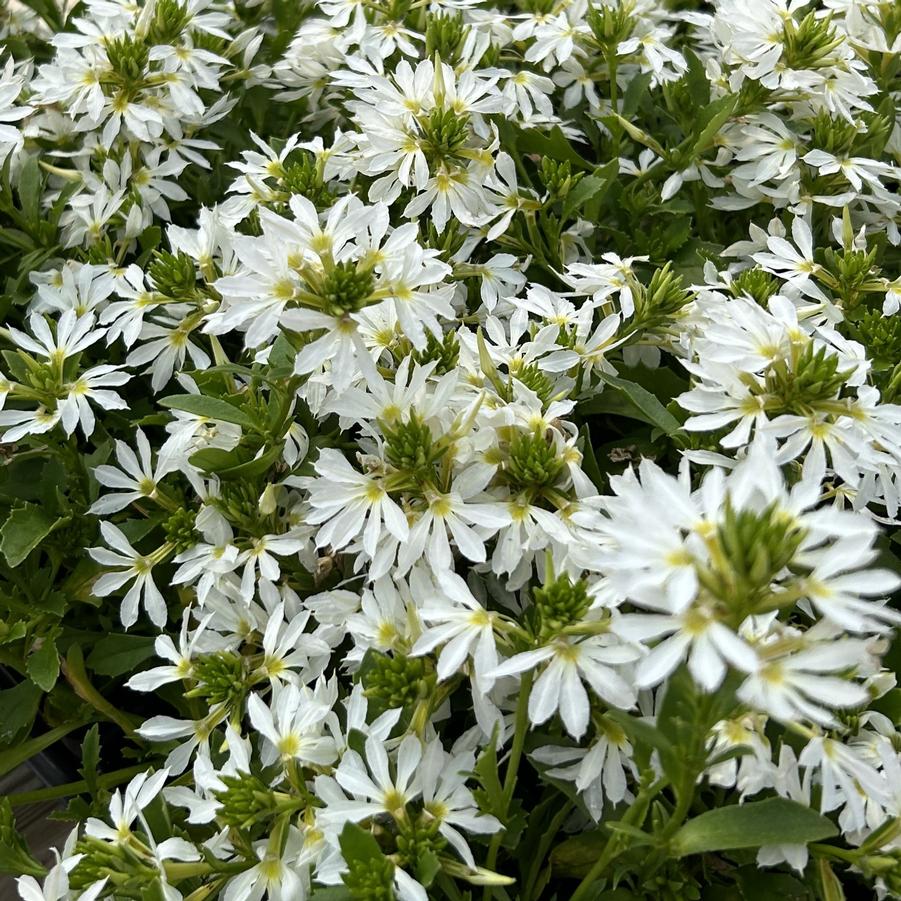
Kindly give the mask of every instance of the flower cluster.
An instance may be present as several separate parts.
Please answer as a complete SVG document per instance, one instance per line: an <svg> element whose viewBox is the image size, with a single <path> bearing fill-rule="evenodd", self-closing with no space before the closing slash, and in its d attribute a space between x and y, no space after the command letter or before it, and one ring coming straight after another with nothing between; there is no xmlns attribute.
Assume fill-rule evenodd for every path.
<svg viewBox="0 0 901 901"><path fill-rule="evenodd" d="M901 201L901 14L883 0L665 2L661 0L360 0L139 0L84 0L73 8L6 0L0 107L0 246L4 247L0 379L0 660L17 685L0 693L0 739L24 759L72 731L82 735L81 781L57 789L77 827L47 875L0 806L0 859L27 901L138 899L247 901L608 898L841 898L843 890L901 896L901 694L894 594L901 585Z"/></svg>

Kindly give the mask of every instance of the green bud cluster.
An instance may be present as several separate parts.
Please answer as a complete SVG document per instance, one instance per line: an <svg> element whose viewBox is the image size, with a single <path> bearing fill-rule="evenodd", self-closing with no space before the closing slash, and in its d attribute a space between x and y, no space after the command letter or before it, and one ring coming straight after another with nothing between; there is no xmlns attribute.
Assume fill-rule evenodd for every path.
<svg viewBox="0 0 901 901"><path fill-rule="evenodd" d="M76 844L74 852L82 857L69 875L70 888L77 891L84 890L94 883L106 877L115 888L117 898L140 897L136 890L157 878L159 871L148 865L125 841L113 844L100 839L85 835Z"/></svg>
<svg viewBox="0 0 901 901"><path fill-rule="evenodd" d="M280 180L282 188L290 195L300 195L306 197L319 209L324 209L331 205L334 199L327 187L323 184L315 158L312 154L305 153L286 166Z"/></svg>
<svg viewBox="0 0 901 901"><path fill-rule="evenodd" d="M858 138L859 132L857 126L841 118L834 118L822 110L811 122L811 132L810 143L813 147L830 153L840 158L850 155Z"/></svg>
<svg viewBox="0 0 901 901"><path fill-rule="evenodd" d="M825 252L824 257L826 267L839 283L839 293L845 300L847 308L853 306L861 289L870 286L878 288L879 284L875 280L880 271L874 265L876 252L875 248L869 251L851 250L837 252L829 247Z"/></svg>
<svg viewBox="0 0 901 901"><path fill-rule="evenodd" d="M422 365L435 361L437 364L434 371L438 374L445 374L456 369L459 360L460 346L455 332L451 331L446 332L439 340L431 331L426 331L426 347L421 350L412 350L413 362Z"/></svg>
<svg viewBox="0 0 901 901"><path fill-rule="evenodd" d="M530 489L536 491L552 487L559 479L563 471L565 462L558 452L553 442L549 442L542 432L537 430L530 432L517 432L510 441L507 457L504 463L504 475L510 483L520 489Z"/></svg>
<svg viewBox="0 0 901 901"><path fill-rule="evenodd" d="M542 157L538 175L551 200L557 200L564 199L582 178L584 173L572 173L570 160L560 162L547 157Z"/></svg>
<svg viewBox="0 0 901 901"><path fill-rule="evenodd" d="M633 327L648 329L661 326L692 300L692 293L683 287L683 277L672 272L671 264L667 263L664 267L656 269L647 287L639 284L633 292L633 298L635 306L635 314L633 318Z"/></svg>
<svg viewBox="0 0 901 901"><path fill-rule="evenodd" d="M374 280L371 270L359 268L352 261L342 261L334 266L324 277L319 292L325 310L331 314L337 316L359 311L367 305L373 290Z"/></svg>
<svg viewBox="0 0 901 901"><path fill-rule="evenodd" d="M543 643L554 639L566 628L583 620L591 604L585 581L580 579L573 582L568 574L564 573L539 588L534 588L532 596L536 620L535 627L536 637Z"/></svg>
<svg viewBox="0 0 901 901"><path fill-rule="evenodd" d="M552 382L544 372L535 363L520 366L511 365L511 375L535 393L545 406L550 402L554 390Z"/></svg>
<svg viewBox="0 0 901 901"><path fill-rule="evenodd" d="M630 0L612 3L602 0L599 5L591 4L586 16L587 22L596 41L603 47L613 47L629 38L636 22L634 14L635 3Z"/></svg>
<svg viewBox="0 0 901 901"><path fill-rule="evenodd" d="M810 11L799 22L789 16L784 23L782 40L783 48L782 62L788 69L814 69L830 65L833 61L832 53L843 43L843 37L833 28L830 15L819 19L815 11Z"/></svg>
<svg viewBox="0 0 901 901"><path fill-rule="evenodd" d="M349 860L347 872L341 875L352 901L395 901L395 894L393 885L394 865L391 860L384 856L380 858L369 858L365 860Z"/></svg>
<svg viewBox="0 0 901 901"><path fill-rule="evenodd" d="M779 283L775 278L758 266L744 270L734 277L730 285L730 291L735 297L748 296L761 306L765 308L770 298L779 291Z"/></svg>
<svg viewBox="0 0 901 901"><path fill-rule="evenodd" d="M183 507L175 511L164 524L164 529L167 541L173 545L176 553L181 553L195 545L199 539L199 535L195 528L196 515L194 510Z"/></svg>
<svg viewBox="0 0 901 901"><path fill-rule="evenodd" d="M721 559L715 566L714 574L702 576L702 582L715 596L743 616L753 611L753 605L762 593L766 593L773 579L791 563L806 534L805 530L774 502L760 511L744 509L736 510L730 498L726 499L722 523L718 528L716 538Z"/></svg>
<svg viewBox="0 0 901 901"><path fill-rule="evenodd" d="M442 851L447 844L446 840L439 832L440 820L430 817L420 816L415 819L402 823L399 833L396 838L397 849L402 858L401 862L404 867L416 872L422 862L430 855L436 855Z"/></svg>
<svg viewBox="0 0 901 901"><path fill-rule="evenodd" d="M425 33L426 39L425 58L433 58L437 52L443 61L453 64L459 61L464 42L469 30L463 21L462 14L458 12L447 13L428 13Z"/></svg>
<svg viewBox="0 0 901 901"><path fill-rule="evenodd" d="M174 43L183 33L190 20L190 16L186 6L177 0L157 0L153 16L147 34L148 42L152 45L165 45Z"/></svg>
<svg viewBox="0 0 901 901"><path fill-rule="evenodd" d="M223 703L234 705L242 698L245 690L245 679L244 658L237 654L224 651L198 657L193 660L192 676L197 680L198 684L186 693L186 697L201 697L211 705Z"/></svg>
<svg viewBox="0 0 901 901"><path fill-rule="evenodd" d="M155 258L148 267L148 274L153 285L158 292L173 299L181 299L194 293L196 282L196 273L194 260L186 254L180 251L174 254L166 251L156 252Z"/></svg>
<svg viewBox="0 0 901 901"><path fill-rule="evenodd" d="M220 781L225 785L225 789L212 792L221 806L218 816L226 825L241 829L248 829L255 823L274 815L277 811L276 799L272 790L257 777L246 773L239 773L234 776L220 776Z"/></svg>
<svg viewBox="0 0 901 901"><path fill-rule="evenodd" d="M131 35L126 34L119 37L107 39L105 46L108 60L116 80L122 88L139 88L143 81L149 57L149 48L144 41Z"/></svg>
<svg viewBox="0 0 901 901"><path fill-rule="evenodd" d="M434 467L444 454L447 449L436 444L428 424L413 410L406 422L399 421L393 424L383 423L382 428L385 439L385 453L388 463L398 471L407 474L418 483L426 482L434 478Z"/></svg>
<svg viewBox="0 0 901 901"><path fill-rule="evenodd" d="M429 661L423 657L409 657L402 654L391 655L379 654L373 656L371 666L363 673L361 680L367 697L379 701L387 708L410 708L419 701L428 697L433 692L436 680Z"/></svg>
<svg viewBox="0 0 901 901"><path fill-rule="evenodd" d="M866 349L868 358L873 361L876 367L894 366L901 358L901 316L885 316L878 309L869 309L859 314L856 318L847 320L843 324L846 332L850 338L863 344Z"/></svg>
<svg viewBox="0 0 901 901"><path fill-rule="evenodd" d="M423 123L423 150L429 160L439 163L451 158L463 147L469 136L470 117L467 113L461 114L452 109L434 108Z"/></svg>
<svg viewBox="0 0 901 901"><path fill-rule="evenodd" d="M821 402L831 400L837 397L850 374L850 370L839 370L839 355L830 352L826 345L817 346L813 340L808 340L793 362L783 359L778 360L770 366L765 375L765 391L779 401L780 408L786 412L804 414Z"/></svg>

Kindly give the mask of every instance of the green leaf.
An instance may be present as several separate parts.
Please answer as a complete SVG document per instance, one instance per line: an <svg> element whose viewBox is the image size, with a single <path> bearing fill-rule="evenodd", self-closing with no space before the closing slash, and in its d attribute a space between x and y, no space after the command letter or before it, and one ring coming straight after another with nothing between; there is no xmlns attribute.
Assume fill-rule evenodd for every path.
<svg viewBox="0 0 901 901"><path fill-rule="evenodd" d="M95 643L87 659L87 664L94 673L106 676L115 677L135 671L140 664L154 655L154 638L135 635L113 634L100 639Z"/></svg>
<svg viewBox="0 0 901 901"><path fill-rule="evenodd" d="M0 691L0 743L9 743L21 732L30 728L37 713L42 693L36 685L28 680L24 680L14 687Z"/></svg>
<svg viewBox="0 0 901 901"><path fill-rule="evenodd" d="M574 878L582 878L587 874L602 852L609 838L606 833L598 829L572 836L556 846L551 853L550 858L554 874Z"/></svg>
<svg viewBox="0 0 901 901"><path fill-rule="evenodd" d="M254 421L245 411L224 399L202 395L187 394L165 397L158 402L162 406L215 420L227 422L240 425L244 427L254 427Z"/></svg>
<svg viewBox="0 0 901 901"><path fill-rule="evenodd" d="M27 159L21 170L17 189L21 205L21 209L29 223L38 223L40 219L40 204L43 180L37 156L32 156Z"/></svg>
<svg viewBox="0 0 901 901"><path fill-rule="evenodd" d="M520 131L517 138L517 147L522 152L550 158L558 162L564 162L568 161L574 166L586 171L593 171L595 167L578 154L559 126L555 126L549 131L545 132L535 129L528 129Z"/></svg>
<svg viewBox="0 0 901 901"><path fill-rule="evenodd" d="M800 844L827 839L837 834L838 830L830 820L811 808L781 797L760 801L712 809L685 823L672 839L672 853L678 857L714 851L761 847L765 845Z"/></svg>
<svg viewBox="0 0 901 901"><path fill-rule="evenodd" d="M679 422L663 405L655 395L636 383L603 373L599 373L601 380L609 387L603 392L579 405L579 412L586 414L608 412L633 418L652 425L671 435L680 430L681 426ZM615 398L610 398L611 388Z"/></svg>
<svg viewBox="0 0 901 901"><path fill-rule="evenodd" d="M99 773L100 747L99 726L95 723L87 732L81 746L82 756L82 765L79 771L86 783L88 791L94 797L99 789L98 777Z"/></svg>
<svg viewBox="0 0 901 901"><path fill-rule="evenodd" d="M482 813L503 817L506 811L503 788L499 776L496 742L496 736L490 741L479 756L473 771L481 786L474 793Z"/></svg>
<svg viewBox="0 0 901 901"><path fill-rule="evenodd" d="M355 823L347 822L343 828L339 838L339 842L342 854L347 862L380 860L383 856L381 849L372 834Z"/></svg>
<svg viewBox="0 0 901 901"><path fill-rule="evenodd" d="M0 530L0 549L11 567L15 567L24 561L27 557L53 529L64 521L49 514L36 504L26 503L22 506L14 508Z"/></svg>
<svg viewBox="0 0 901 901"><path fill-rule="evenodd" d="M82 727L86 723L86 719L79 719L56 727L38 736L9 748L0 751L0 777L5 775L55 743L71 732Z"/></svg>
<svg viewBox="0 0 901 901"><path fill-rule="evenodd" d="M591 200L597 199L605 193L618 174L618 161L613 160L595 173L580 180L567 197L563 205L562 214L564 219L569 218Z"/></svg>
<svg viewBox="0 0 901 901"><path fill-rule="evenodd" d="M43 876L46 872L45 868L32 856L25 841L16 830L11 802L4 795L0 799L0 872L16 876L24 875Z"/></svg>
<svg viewBox="0 0 901 901"><path fill-rule="evenodd" d="M696 107L700 109L706 107L710 101L710 84L708 80L703 62L691 49L683 47L683 54L688 64L688 70L684 77L689 94Z"/></svg>
<svg viewBox="0 0 901 901"><path fill-rule="evenodd" d="M636 112L647 93L653 78L653 72L649 72L643 73L639 73L632 79L624 92L620 111L622 116L628 119L632 117Z"/></svg>
<svg viewBox="0 0 901 901"><path fill-rule="evenodd" d="M29 678L45 692L49 692L55 685L59 675L60 669L59 657L54 638L45 638L39 648L28 656L26 663L26 668Z"/></svg>
<svg viewBox="0 0 901 901"><path fill-rule="evenodd" d="M738 94L732 94L714 101L702 110L700 120L705 123L692 149L692 157L696 158L707 151L713 146L716 135L733 114L737 105L739 98Z"/></svg>
<svg viewBox="0 0 901 901"><path fill-rule="evenodd" d="M247 458L249 452L247 448L239 447L232 451L225 451L214 448L207 448L197 452L189 458L189 462L205 472L217 474L221 480L232 480L253 478L266 472L281 458L283 444L279 443L270 448L258 457L251 456Z"/></svg>

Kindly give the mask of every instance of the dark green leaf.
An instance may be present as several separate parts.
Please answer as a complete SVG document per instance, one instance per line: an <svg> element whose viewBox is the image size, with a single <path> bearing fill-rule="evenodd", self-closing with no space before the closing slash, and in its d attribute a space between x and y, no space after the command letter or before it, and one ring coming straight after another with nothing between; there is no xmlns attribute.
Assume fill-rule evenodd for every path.
<svg viewBox="0 0 901 901"><path fill-rule="evenodd" d="M22 167L17 188L22 210L28 222L37 224L40 220L40 203L43 180L37 157L33 156L28 158Z"/></svg>
<svg viewBox="0 0 901 901"><path fill-rule="evenodd" d="M46 870L31 854L26 843L16 830L12 807L10 801L6 796L1 796L0 801L0 872L16 876L24 875L43 876Z"/></svg>
<svg viewBox="0 0 901 901"><path fill-rule="evenodd" d="M11 742L16 735L30 728L36 715L42 694L41 690L31 681L25 680L14 687L0 691L0 743L5 744Z"/></svg>
<svg viewBox="0 0 901 901"><path fill-rule="evenodd" d="M737 94L732 94L714 101L701 112L701 121L705 123L692 149L692 157L696 158L708 150L713 146L716 135L733 114L739 99Z"/></svg>
<svg viewBox="0 0 901 901"><path fill-rule="evenodd" d="M60 666L58 652L53 638L45 638L38 649L29 655L26 662L26 669L30 679L45 692L49 692L55 685L59 675Z"/></svg>
<svg viewBox="0 0 901 901"><path fill-rule="evenodd" d="M639 73L632 79L624 92L620 111L621 115L627 119L631 118L637 111L643 99L647 94L654 74L650 71L645 73Z"/></svg>
<svg viewBox="0 0 901 901"><path fill-rule="evenodd" d="M87 659L87 663L91 670L97 674L114 677L133 672L142 663L154 655L154 638L136 635L114 634L100 639L94 646Z"/></svg>
<svg viewBox="0 0 901 901"><path fill-rule="evenodd" d="M595 167L586 161L574 148L559 126L554 126L550 131L545 132L534 129L529 129L518 132L517 147L522 152L550 158L558 162L570 161L570 164L586 171L592 171Z"/></svg>
<svg viewBox="0 0 901 901"><path fill-rule="evenodd" d="M681 428L679 421L666 409L656 396L636 383L600 372L600 377L607 386L604 392L580 404L579 411L584 414L610 412L634 418L652 425L671 436ZM609 392L615 396L610 398Z"/></svg>
<svg viewBox="0 0 901 901"><path fill-rule="evenodd" d="M339 842L342 854L347 862L380 860L383 856L382 852L373 835L355 823L346 822L339 837Z"/></svg>
<svg viewBox="0 0 901 901"><path fill-rule="evenodd" d="M0 531L0 549L11 567L17 567L62 520L51 515L35 504L27 503L22 506L13 509Z"/></svg>
<svg viewBox="0 0 901 901"><path fill-rule="evenodd" d="M254 427L254 421L246 412L235 405L224 399L202 395L187 394L162 398L159 402L161 406L186 412L211 419L240 425L244 427Z"/></svg>
<svg viewBox="0 0 901 901"><path fill-rule="evenodd" d="M673 838L672 847L673 854L679 857L713 851L760 847L765 845L784 844L804 844L829 838L837 834L838 830L830 820L811 808L785 798L778 797L755 802L712 809L685 823Z"/></svg>
<svg viewBox="0 0 901 901"><path fill-rule="evenodd" d="M82 743L82 765L79 771L86 783L89 792L92 796L96 795L98 788L98 772L100 757L100 741L98 724L94 724L87 732Z"/></svg>

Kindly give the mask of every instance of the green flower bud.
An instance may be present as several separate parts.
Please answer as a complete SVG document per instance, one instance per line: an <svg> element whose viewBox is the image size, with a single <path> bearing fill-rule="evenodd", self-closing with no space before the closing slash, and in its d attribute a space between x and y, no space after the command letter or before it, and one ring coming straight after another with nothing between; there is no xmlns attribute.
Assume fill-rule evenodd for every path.
<svg viewBox="0 0 901 901"><path fill-rule="evenodd" d="M794 362L778 359L767 371L765 377L765 390L779 400L781 411L804 414L818 403L836 398L850 375L850 370L839 370L840 361L838 355L830 352L826 345L817 346L813 340L808 340Z"/></svg>
<svg viewBox="0 0 901 901"><path fill-rule="evenodd" d="M552 383L546 374L536 364L518 365L514 362L510 366L510 374L536 394L545 406L549 404L554 389Z"/></svg>
<svg viewBox="0 0 901 901"><path fill-rule="evenodd" d="M173 545L176 553L181 553L197 544L200 536L195 529L195 511L188 508L180 508L171 515L164 525L167 541Z"/></svg>
<svg viewBox="0 0 901 901"><path fill-rule="evenodd" d="M232 652L223 651L195 658L192 662L193 666L192 675L198 682L197 686L186 693L186 697L201 697L211 705L222 703L235 704L242 698L245 688L245 678L244 661L241 656Z"/></svg>
<svg viewBox="0 0 901 901"><path fill-rule="evenodd" d="M386 857L349 861L348 870L342 877L351 897L355 901L394 901L395 895L393 884L394 863Z"/></svg>
<svg viewBox="0 0 901 901"><path fill-rule="evenodd" d="M459 61L459 55L469 30L463 21L462 14L458 12L428 14L425 33L426 37L426 58L434 58L436 51L442 60L453 65Z"/></svg>
<svg viewBox="0 0 901 901"><path fill-rule="evenodd" d="M716 536L721 559L715 566L719 569L713 582L707 581L705 586L729 606L753 604L758 594L767 591L774 577L791 563L806 534L805 530L774 502L762 510L736 510L730 498L726 499L724 515Z"/></svg>
<svg viewBox="0 0 901 901"><path fill-rule="evenodd" d="M564 573L539 588L533 590L532 598L536 617L536 635L543 644L556 637L567 627L582 621L590 606L591 602L585 581L581 579L574 582Z"/></svg>
<svg viewBox="0 0 901 901"><path fill-rule="evenodd" d="M178 0L157 0L152 19L147 34L148 43L152 46L157 45L173 44L183 33L190 19L187 7Z"/></svg>
<svg viewBox="0 0 901 901"><path fill-rule="evenodd" d="M222 805L218 815L225 824L240 829L247 829L256 822L273 816L278 812L274 792L261 780L255 776L243 772L233 776L220 776L220 780L227 787L223 790L214 791L214 797Z"/></svg>
<svg viewBox="0 0 901 901"><path fill-rule="evenodd" d="M601 0L599 5L591 5L586 15L586 20L596 41L603 46L612 48L630 37L636 20L634 13L635 3L630 0L624 0L612 3L607 0Z"/></svg>
<svg viewBox="0 0 901 901"><path fill-rule="evenodd" d="M148 268L148 274L153 285L158 292L173 299L183 299L193 294L196 286L196 273L194 260L186 254L180 251L174 254L163 251L157 253L153 261Z"/></svg>
<svg viewBox="0 0 901 901"><path fill-rule="evenodd" d="M507 458L504 464L504 474L509 483L520 489L530 489L536 491L552 487L559 479L566 463L553 443L548 441L542 432L536 431L525 433L517 432L510 442Z"/></svg>
<svg viewBox="0 0 901 901"><path fill-rule="evenodd" d="M371 664L361 676L365 694L369 698L379 701L386 708L403 708L407 710L420 701L429 697L434 690L436 678L431 668L431 664L426 657L409 657L402 654L389 655L385 654L372 655Z"/></svg>
<svg viewBox="0 0 901 901"><path fill-rule="evenodd" d="M557 200L564 199L581 179L584 173L572 173L570 161L559 162L547 157L542 157L538 175L548 193L551 200Z"/></svg>
<svg viewBox="0 0 901 901"><path fill-rule="evenodd" d="M783 54L782 61L788 69L814 69L831 65L834 61L833 52L842 44L844 39L832 26L831 16L820 18L812 10L799 22L789 16L785 21L783 31Z"/></svg>
<svg viewBox="0 0 901 901"><path fill-rule="evenodd" d="M110 66L117 80L123 87L134 90L140 88L142 84L149 57L149 48L142 39L126 34L119 37L106 39L106 51Z"/></svg>
<svg viewBox="0 0 901 901"><path fill-rule="evenodd" d="M433 361L438 362L434 371L438 374L444 374L456 369L459 360L460 344L455 332L450 331L445 333L440 340L430 331L426 331L426 347L421 350L412 350L413 362L423 365Z"/></svg>
<svg viewBox="0 0 901 901"><path fill-rule="evenodd" d="M692 293L684 288L682 276L674 274L671 269L671 264L667 263L664 267L656 270L647 286L638 285L632 294L635 306L634 325L646 329L660 326L677 313L692 300Z"/></svg>
<svg viewBox="0 0 901 901"><path fill-rule="evenodd" d="M430 162L440 163L453 156L465 143L469 135L470 116L466 113L459 113L452 109L434 108L423 124L423 150Z"/></svg>
<svg viewBox="0 0 901 901"><path fill-rule="evenodd" d="M374 287L374 279L370 270L357 268L355 263L347 260L339 263L325 275L318 292L323 302L323 308L329 313L336 316L359 311L366 306Z"/></svg>
<svg viewBox="0 0 901 901"><path fill-rule="evenodd" d="M436 446L429 425L412 410L407 422L399 421L393 424L383 423L382 428L385 438L385 456L390 465L399 471L410 475L413 480L419 483L426 482L435 477L434 466L445 453L446 448Z"/></svg>
<svg viewBox="0 0 901 901"><path fill-rule="evenodd" d="M754 267L744 270L734 277L730 285L730 290L734 297L748 296L761 306L766 307L768 300L779 291L779 283L774 277L759 267Z"/></svg>
<svg viewBox="0 0 901 901"><path fill-rule="evenodd" d="M405 869L409 869L416 872L421 861L429 855L436 855L442 851L447 844L446 839L439 833L440 820L430 817L420 816L416 819L402 821L396 840L398 852L401 857L401 862Z"/></svg>
<svg viewBox="0 0 901 901"><path fill-rule="evenodd" d="M282 188L290 195L300 195L306 197L319 209L324 209L331 205L334 199L327 187L323 184L315 158L312 154L304 153L299 160L295 160L285 167L284 171L280 178Z"/></svg>

